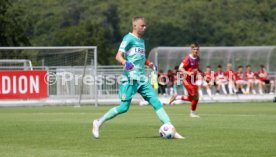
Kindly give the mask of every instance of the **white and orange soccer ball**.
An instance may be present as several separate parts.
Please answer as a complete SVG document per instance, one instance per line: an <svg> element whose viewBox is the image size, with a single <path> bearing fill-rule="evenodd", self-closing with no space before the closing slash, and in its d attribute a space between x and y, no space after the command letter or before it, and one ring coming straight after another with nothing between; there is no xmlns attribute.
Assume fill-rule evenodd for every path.
<svg viewBox="0 0 276 157"><path fill-rule="evenodd" d="M164 124L160 127L159 132L160 136L166 139L173 139L175 135L176 131L173 125L171 124Z"/></svg>

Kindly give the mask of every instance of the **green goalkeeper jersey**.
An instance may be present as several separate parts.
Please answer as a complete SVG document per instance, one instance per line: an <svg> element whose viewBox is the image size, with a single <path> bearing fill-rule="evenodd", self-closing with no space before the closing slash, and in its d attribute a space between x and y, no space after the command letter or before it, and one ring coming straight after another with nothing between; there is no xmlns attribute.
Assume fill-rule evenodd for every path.
<svg viewBox="0 0 276 157"><path fill-rule="evenodd" d="M136 36L131 33L128 33L128 34L124 36L123 40L118 50L124 52L124 58L128 61L134 64L134 69L130 71L124 70L124 75L127 77L123 79L123 81L127 79L143 81L147 79L145 72L145 48L144 39L136 37Z"/></svg>

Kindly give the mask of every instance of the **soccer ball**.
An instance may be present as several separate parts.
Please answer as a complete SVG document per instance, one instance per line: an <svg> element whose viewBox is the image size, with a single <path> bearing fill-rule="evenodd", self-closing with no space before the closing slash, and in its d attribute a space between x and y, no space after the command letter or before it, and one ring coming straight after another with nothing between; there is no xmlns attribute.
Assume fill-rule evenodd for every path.
<svg viewBox="0 0 276 157"><path fill-rule="evenodd" d="M159 132L160 136L166 139L170 139L174 138L176 132L174 126L171 124L164 124L160 127Z"/></svg>

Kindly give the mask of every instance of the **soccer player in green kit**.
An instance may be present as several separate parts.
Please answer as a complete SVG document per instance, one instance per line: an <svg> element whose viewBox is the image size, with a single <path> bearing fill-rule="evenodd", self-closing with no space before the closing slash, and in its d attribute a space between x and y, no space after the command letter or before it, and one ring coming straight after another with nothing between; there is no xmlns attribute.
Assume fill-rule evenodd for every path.
<svg viewBox="0 0 276 157"><path fill-rule="evenodd" d="M127 112L129 108L133 95L137 92L147 101L151 104L155 111L158 117L163 124L167 123L171 123L170 119L159 100L157 95L152 86L148 80L145 73L145 65L149 66L153 69L156 67L153 63L146 59L145 54L145 46L144 41L142 37L146 29L146 25L144 17L134 17L132 20L132 25L133 29L132 32L125 35L122 41L116 56L116 60L124 66L124 77L121 81L119 92L119 96L121 101L120 105L112 108L108 111L101 117L93 121L92 133L95 138L99 138L99 129L104 122L111 119L120 114ZM184 139L180 134L176 133L174 138L179 139Z"/></svg>

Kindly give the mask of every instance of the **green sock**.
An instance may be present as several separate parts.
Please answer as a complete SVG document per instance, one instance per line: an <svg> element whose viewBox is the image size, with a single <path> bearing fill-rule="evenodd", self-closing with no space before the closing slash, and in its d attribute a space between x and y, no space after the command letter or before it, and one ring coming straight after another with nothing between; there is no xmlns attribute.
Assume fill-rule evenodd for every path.
<svg viewBox="0 0 276 157"><path fill-rule="evenodd" d="M177 93L177 85L175 84L174 83L173 88L175 93Z"/></svg>
<svg viewBox="0 0 276 157"><path fill-rule="evenodd" d="M103 125L101 124L104 123L106 121L111 119L115 117L118 113L116 109L116 107L111 108L108 112L106 112L100 119L99 117L98 123L99 121L99 125Z"/></svg>
<svg viewBox="0 0 276 157"><path fill-rule="evenodd" d="M166 123L171 123L170 120L170 119L163 107L161 108L160 109L156 111L156 113L161 122L165 124Z"/></svg>

